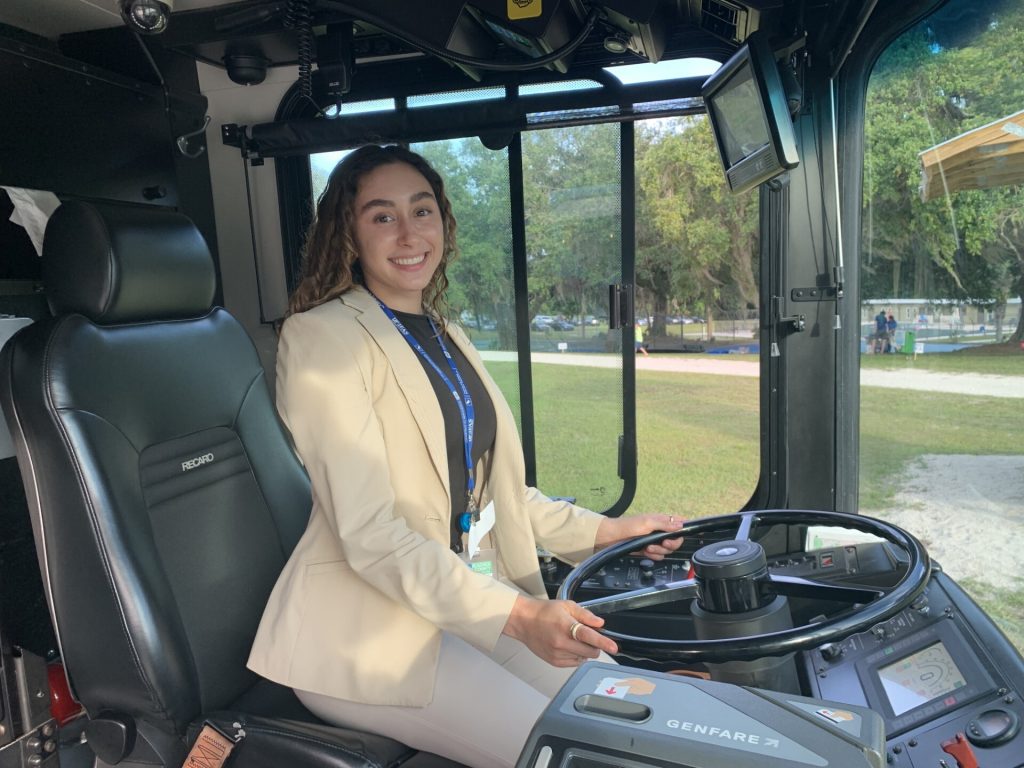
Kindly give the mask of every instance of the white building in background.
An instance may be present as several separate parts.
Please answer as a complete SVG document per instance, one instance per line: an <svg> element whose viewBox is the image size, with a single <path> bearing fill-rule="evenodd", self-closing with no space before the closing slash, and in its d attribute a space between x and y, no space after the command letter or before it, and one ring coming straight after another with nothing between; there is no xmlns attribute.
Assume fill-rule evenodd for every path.
<svg viewBox="0 0 1024 768"><path fill-rule="evenodd" d="M861 302L861 324L873 323L879 310L892 313L901 327L919 325L954 328L962 327L974 330L982 326L992 329L995 325L995 313L991 307L974 305L959 300L945 299L927 299L910 298L906 299L868 299ZM1003 321L1003 328L1012 331L1016 327L1021 310L1021 299L1017 297L1007 300Z"/></svg>

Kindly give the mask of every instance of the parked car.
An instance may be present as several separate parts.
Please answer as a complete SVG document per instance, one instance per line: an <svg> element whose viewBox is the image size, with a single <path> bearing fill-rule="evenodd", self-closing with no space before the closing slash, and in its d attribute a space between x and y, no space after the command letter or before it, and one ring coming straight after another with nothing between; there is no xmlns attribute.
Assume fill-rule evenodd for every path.
<svg viewBox="0 0 1024 768"><path fill-rule="evenodd" d="M550 324L550 326L553 330L564 331L570 331L575 329L576 325L567 320L555 318Z"/></svg>
<svg viewBox="0 0 1024 768"><path fill-rule="evenodd" d="M551 330L556 319L554 316L544 315L536 315L531 321L531 329L535 331L544 331Z"/></svg>

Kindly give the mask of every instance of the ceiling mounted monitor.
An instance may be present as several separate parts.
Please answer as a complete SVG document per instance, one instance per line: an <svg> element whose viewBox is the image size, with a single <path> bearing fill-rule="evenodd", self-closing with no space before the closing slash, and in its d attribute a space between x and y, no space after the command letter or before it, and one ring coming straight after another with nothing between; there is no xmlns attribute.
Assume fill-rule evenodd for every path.
<svg viewBox="0 0 1024 768"><path fill-rule="evenodd" d="M734 193L740 193L797 166L799 161L792 120L782 82L774 55L761 33L754 33L704 84L702 92L729 188Z"/></svg>

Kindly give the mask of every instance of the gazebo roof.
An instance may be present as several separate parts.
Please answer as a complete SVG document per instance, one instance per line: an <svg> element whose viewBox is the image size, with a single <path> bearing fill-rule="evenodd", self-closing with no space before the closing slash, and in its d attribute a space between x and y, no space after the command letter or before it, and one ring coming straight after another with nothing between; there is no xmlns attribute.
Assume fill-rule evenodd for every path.
<svg viewBox="0 0 1024 768"><path fill-rule="evenodd" d="M925 202L959 190L980 189L1016 184L1024 182L1024 110L967 132L919 153L922 170L921 198Z"/></svg>

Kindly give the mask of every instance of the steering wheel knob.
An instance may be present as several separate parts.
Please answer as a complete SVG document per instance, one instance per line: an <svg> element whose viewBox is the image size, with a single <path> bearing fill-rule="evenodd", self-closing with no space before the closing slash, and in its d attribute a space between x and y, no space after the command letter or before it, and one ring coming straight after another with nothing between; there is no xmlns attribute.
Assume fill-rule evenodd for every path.
<svg viewBox="0 0 1024 768"><path fill-rule="evenodd" d="M692 561L696 582L698 603L703 610L713 613L744 613L761 608L771 602L774 596L763 589L768 580L766 555L761 545L751 540L730 540L706 545L694 553Z"/></svg>

